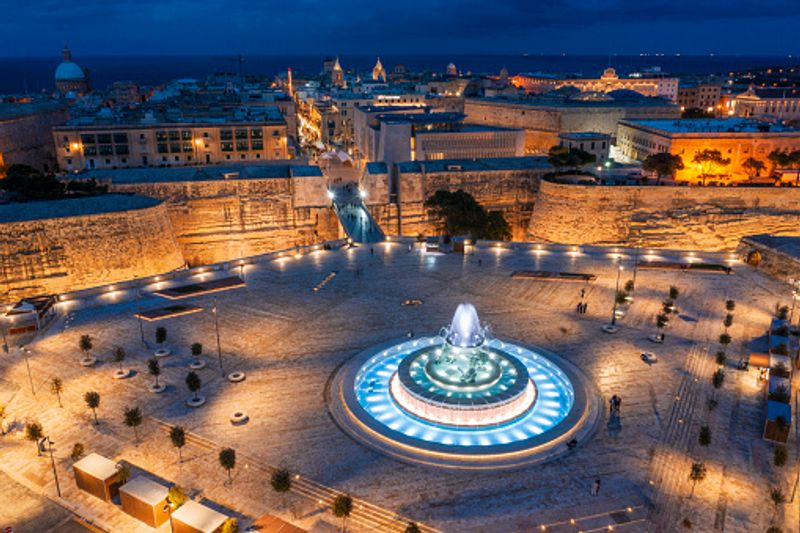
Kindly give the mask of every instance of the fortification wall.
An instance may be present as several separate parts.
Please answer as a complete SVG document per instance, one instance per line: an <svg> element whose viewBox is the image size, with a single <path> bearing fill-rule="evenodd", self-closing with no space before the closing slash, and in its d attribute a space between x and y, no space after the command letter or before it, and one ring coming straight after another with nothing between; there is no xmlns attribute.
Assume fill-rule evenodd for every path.
<svg viewBox="0 0 800 533"><path fill-rule="evenodd" d="M743 236L768 232L778 235L800 235L800 188L686 187L628 186L593 186L560 184L542 181L526 235L532 240L573 244L623 244L646 247L686 248L713 251L734 250Z"/></svg>
<svg viewBox="0 0 800 533"><path fill-rule="evenodd" d="M0 223L0 302L11 302L27 296L61 293L134 278L159 274L183 267L184 261L173 233L166 207L163 203L142 198L146 207L56 218L43 218Z"/></svg>
<svg viewBox="0 0 800 533"><path fill-rule="evenodd" d="M167 204L172 226L186 262L191 266L212 263L335 239L340 236L340 229L334 213L327 203L324 184L317 183L324 178L316 176L307 178L283 178L113 184L111 190L119 192L130 192L164 200ZM326 199L323 203L311 201L321 196Z"/></svg>

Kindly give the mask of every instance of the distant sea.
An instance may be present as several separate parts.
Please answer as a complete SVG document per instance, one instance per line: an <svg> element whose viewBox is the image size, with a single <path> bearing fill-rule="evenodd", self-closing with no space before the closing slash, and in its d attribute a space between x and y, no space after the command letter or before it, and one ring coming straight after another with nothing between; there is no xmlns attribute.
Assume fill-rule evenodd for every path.
<svg viewBox="0 0 800 533"><path fill-rule="evenodd" d="M711 73L722 74L736 70L800 65L800 59L789 57L647 55L643 56L539 55L387 55L380 58L389 73L398 62L415 72L434 71L443 73L448 63L453 62L462 73L498 73L503 66L512 74L523 72L540 72L597 76L607 67L614 67L621 74L656 66L671 74L686 75ZM115 81L131 80L143 85L157 85L176 78L202 78L214 72L237 72L239 68L238 56L83 56L74 54L75 61L91 71L92 82L95 88L104 89ZM0 58L0 94L34 93L53 90L53 73L60 61L59 54L45 58ZM245 73L272 76L290 67L299 74L316 76L322 69L323 56L302 55L253 55L244 57L242 68ZM345 71L370 72L375 62L375 55L340 56L340 61Z"/></svg>

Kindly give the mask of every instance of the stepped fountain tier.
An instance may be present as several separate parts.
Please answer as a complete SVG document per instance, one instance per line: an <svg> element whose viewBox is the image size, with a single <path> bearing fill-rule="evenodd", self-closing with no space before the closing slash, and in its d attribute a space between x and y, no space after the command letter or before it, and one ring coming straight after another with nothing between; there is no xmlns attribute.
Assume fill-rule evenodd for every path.
<svg viewBox="0 0 800 533"><path fill-rule="evenodd" d="M566 441L586 437L592 432L600 410L590 384L578 369L557 355L494 338L489 327L480 322L476 309L470 304L460 304L456 310L450 325L441 329L438 334L366 350L344 365L334 376L328 402L331 413L343 429L366 444L402 459L441 466L476 468L507 467L545 460L566 450Z"/></svg>

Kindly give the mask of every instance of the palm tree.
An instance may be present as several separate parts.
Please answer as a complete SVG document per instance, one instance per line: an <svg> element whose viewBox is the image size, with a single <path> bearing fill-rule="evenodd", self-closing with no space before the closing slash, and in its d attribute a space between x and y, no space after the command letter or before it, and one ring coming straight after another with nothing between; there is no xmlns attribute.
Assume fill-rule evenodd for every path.
<svg viewBox="0 0 800 533"><path fill-rule="evenodd" d="M117 346L114 350L113 355L113 361L119 363L119 373L122 374L123 372L123 366L122 364L126 356L126 352L121 346Z"/></svg>
<svg viewBox="0 0 800 533"><path fill-rule="evenodd" d="M155 380L155 388L159 388L158 377L161 372L160 365L158 359L154 358L150 358L147 363L148 367L148 371L150 375L154 376Z"/></svg>
<svg viewBox="0 0 800 533"><path fill-rule="evenodd" d="M417 524L413 522L410 522L407 526L405 530L405 533L421 533L421 531Z"/></svg>
<svg viewBox="0 0 800 533"><path fill-rule="evenodd" d="M50 383L51 392L57 396L59 407L63 409L61 398L61 394L63 391L63 383L61 379L57 377L53 377Z"/></svg>
<svg viewBox="0 0 800 533"><path fill-rule="evenodd" d="M94 416L95 424L98 423L96 411L100 404L100 396L98 392L93 391L89 391L84 394L84 399L86 404L92 411Z"/></svg>
<svg viewBox="0 0 800 533"><path fill-rule="evenodd" d="M287 469L281 468L274 472L271 477L271 485L274 491L281 495L283 502L283 507L286 507L285 496L291 489L292 484L291 479L291 474Z"/></svg>
<svg viewBox="0 0 800 533"><path fill-rule="evenodd" d="M189 391L193 393L193 400L197 401L197 391L199 391L202 385L201 379L197 373L191 370L186 377L186 385Z"/></svg>
<svg viewBox="0 0 800 533"><path fill-rule="evenodd" d="M770 498L774 504L776 517L778 513L779 506L785 503L786 499L780 488L775 487L770 490Z"/></svg>
<svg viewBox="0 0 800 533"><path fill-rule="evenodd" d="M703 462L696 462L692 463L689 478L692 482L692 489L690 494L690 498L692 497L697 482L704 480L706 476L707 472L706 467Z"/></svg>
<svg viewBox="0 0 800 533"><path fill-rule="evenodd" d="M41 456L41 453L38 442L43 436L43 430L42 426L39 422L35 421L30 421L25 424L25 439L35 443L37 447L37 456Z"/></svg>
<svg viewBox="0 0 800 533"><path fill-rule="evenodd" d="M84 353L84 358L88 356L89 351L92 351L93 345L90 335L81 335L79 342L79 349Z"/></svg>
<svg viewBox="0 0 800 533"><path fill-rule="evenodd" d="M352 498L348 495L338 495L333 502L333 512L336 517L342 518L342 532L344 532L346 520L352 512L353 504Z"/></svg>
<svg viewBox="0 0 800 533"><path fill-rule="evenodd" d="M231 470L235 467L236 461L236 454L234 449L230 448L225 448L219 452L219 462L222 467L227 471L228 477L228 484L232 483Z"/></svg>
<svg viewBox="0 0 800 533"><path fill-rule="evenodd" d="M137 443L139 439L138 432L138 428L142 423L143 420L141 412L138 406L136 407L126 408L124 412L124 424L129 427L133 428L135 436Z"/></svg>
<svg viewBox="0 0 800 533"><path fill-rule="evenodd" d="M158 326L155 332L155 338L156 342L159 346L159 347L163 348L163 344L167 338L167 329L162 326Z"/></svg>
<svg viewBox="0 0 800 533"><path fill-rule="evenodd" d="M173 446L179 449L179 462L182 462L182 448L186 443L185 435L185 431L183 427L179 426L173 426L170 430L169 435Z"/></svg>

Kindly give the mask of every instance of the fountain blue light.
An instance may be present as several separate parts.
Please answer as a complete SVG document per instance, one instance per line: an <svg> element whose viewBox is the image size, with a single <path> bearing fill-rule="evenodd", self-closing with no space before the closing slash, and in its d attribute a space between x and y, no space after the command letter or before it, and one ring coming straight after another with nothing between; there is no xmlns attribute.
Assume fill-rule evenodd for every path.
<svg viewBox="0 0 800 533"><path fill-rule="evenodd" d="M399 344L392 348L384 350L370 358L359 370L354 383L356 398L362 408L372 417L390 430L398 432L410 438L455 447L491 446L528 440L552 429L568 416L574 404L574 389L566 375L550 360L526 348L495 339L485 341L483 347L494 349L514 357L525 366L538 392L538 396L532 407L523 415L509 422L494 426L468 427L456 427L418 418L399 407L391 395L389 387L390 379L404 358L424 345L440 344L445 340L440 337L425 337Z"/></svg>

